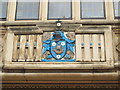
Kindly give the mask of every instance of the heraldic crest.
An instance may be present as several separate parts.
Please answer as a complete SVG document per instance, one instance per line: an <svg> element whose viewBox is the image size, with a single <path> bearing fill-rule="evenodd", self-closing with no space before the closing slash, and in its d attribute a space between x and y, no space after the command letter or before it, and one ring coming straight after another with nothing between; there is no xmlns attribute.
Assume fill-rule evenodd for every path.
<svg viewBox="0 0 120 90"><path fill-rule="evenodd" d="M54 32L45 32L43 35L43 46L42 57L42 61L45 62L74 62L75 60L75 48L74 50L75 46L74 47L75 43L75 37L74 32L70 32L65 34L63 31L59 30L58 30Z"/></svg>

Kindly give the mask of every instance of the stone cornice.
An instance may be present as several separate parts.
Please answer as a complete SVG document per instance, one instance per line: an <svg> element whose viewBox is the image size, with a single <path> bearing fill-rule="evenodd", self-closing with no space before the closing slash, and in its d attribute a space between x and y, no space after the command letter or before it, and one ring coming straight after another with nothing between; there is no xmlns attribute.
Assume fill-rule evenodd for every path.
<svg viewBox="0 0 120 90"><path fill-rule="evenodd" d="M35 88L39 87L37 88L43 88L54 87L58 88L62 87L65 88L63 87L72 88L70 87L74 88L78 87L79 88L87 88L85 87L90 88L92 87L97 88L117 88L119 87L118 76L119 78L118 73L119 72L112 72L110 73L2 73L2 78L3 88L31 88L31 87Z"/></svg>

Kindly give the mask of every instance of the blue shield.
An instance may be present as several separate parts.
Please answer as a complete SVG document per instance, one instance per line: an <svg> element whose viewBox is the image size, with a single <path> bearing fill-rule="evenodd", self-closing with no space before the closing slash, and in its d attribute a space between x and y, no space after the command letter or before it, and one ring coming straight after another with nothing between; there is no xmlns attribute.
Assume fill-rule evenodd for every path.
<svg viewBox="0 0 120 90"><path fill-rule="evenodd" d="M50 48L51 54L55 59L59 60L64 57L64 56L66 53L67 49L67 45L66 41L51 41L51 47Z"/></svg>

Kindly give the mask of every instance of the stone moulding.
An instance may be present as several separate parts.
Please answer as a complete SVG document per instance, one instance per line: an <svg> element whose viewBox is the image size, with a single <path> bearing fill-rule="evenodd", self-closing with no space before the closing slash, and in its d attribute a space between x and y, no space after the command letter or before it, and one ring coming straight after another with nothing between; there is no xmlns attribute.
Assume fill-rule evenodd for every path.
<svg viewBox="0 0 120 90"><path fill-rule="evenodd" d="M85 87L90 88L90 87L99 88L119 88L118 73L119 72L113 72L109 73L4 73L0 74L2 75L3 82L2 80L3 86L3 88L23 88L27 87L28 88L32 87L33 88L42 88L55 87L60 88L65 87L70 88L70 87L74 88L78 87L79 88L87 88ZM10 84L5 84L5 83L9 83Z"/></svg>

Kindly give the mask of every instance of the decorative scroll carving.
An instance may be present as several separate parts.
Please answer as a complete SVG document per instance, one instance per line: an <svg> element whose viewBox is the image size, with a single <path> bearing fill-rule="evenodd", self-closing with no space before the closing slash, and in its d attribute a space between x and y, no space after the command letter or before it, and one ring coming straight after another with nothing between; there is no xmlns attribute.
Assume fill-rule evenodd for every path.
<svg viewBox="0 0 120 90"><path fill-rule="evenodd" d="M5 36L4 35L0 35L0 53L2 53L4 48L4 46Z"/></svg>
<svg viewBox="0 0 120 90"><path fill-rule="evenodd" d="M66 35L68 39L73 40L75 39L75 33L73 32L68 32Z"/></svg>
<svg viewBox="0 0 120 90"><path fill-rule="evenodd" d="M3 55L2 57L3 51L3 40L2 39L4 38L0 37L0 59L2 59Z"/></svg>
<svg viewBox="0 0 120 90"><path fill-rule="evenodd" d="M120 38L118 38L118 41L116 45L116 48L118 60L120 60Z"/></svg>
<svg viewBox="0 0 120 90"><path fill-rule="evenodd" d="M43 35L43 41L50 39L52 36L51 32L45 32Z"/></svg>
<svg viewBox="0 0 120 90"><path fill-rule="evenodd" d="M120 54L120 42L118 42L118 44L116 45L116 49Z"/></svg>
<svg viewBox="0 0 120 90"><path fill-rule="evenodd" d="M68 56L71 56L69 57L65 57L67 56L63 57L66 59L70 59L74 58L74 53L69 50L67 52Z"/></svg>

